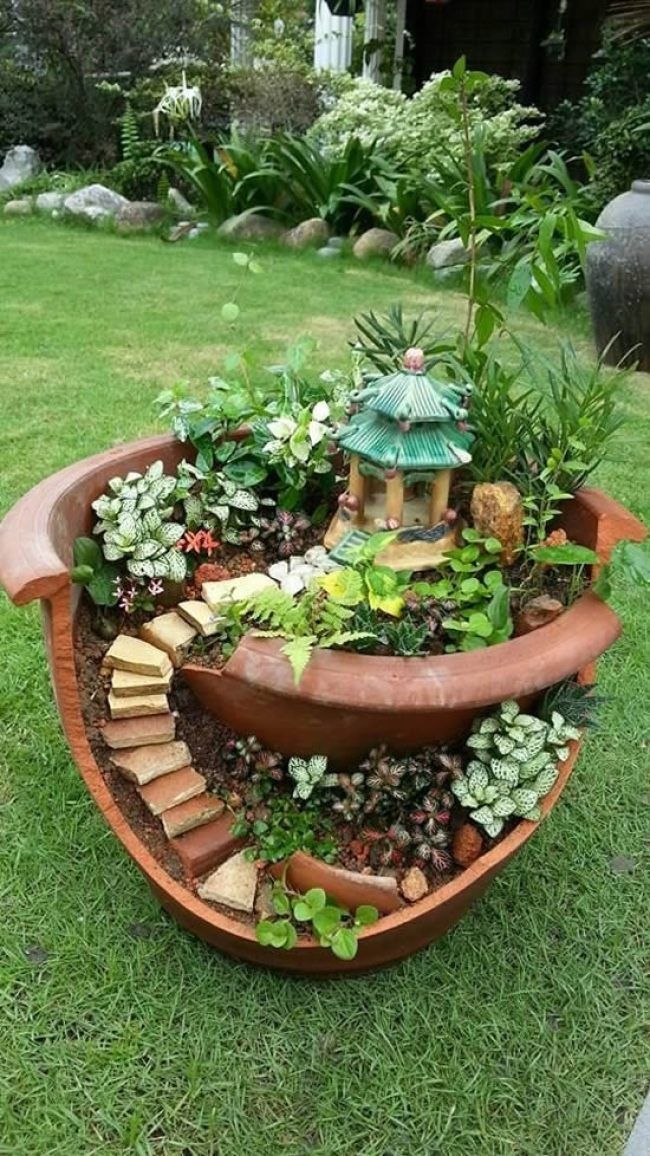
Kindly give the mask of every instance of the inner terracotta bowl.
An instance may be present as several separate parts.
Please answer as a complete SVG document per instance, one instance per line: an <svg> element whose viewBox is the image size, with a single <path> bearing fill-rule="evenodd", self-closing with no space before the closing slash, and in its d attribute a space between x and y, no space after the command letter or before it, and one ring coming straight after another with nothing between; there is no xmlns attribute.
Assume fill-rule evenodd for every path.
<svg viewBox="0 0 650 1156"><path fill-rule="evenodd" d="M187 665L184 674L203 703L229 725L288 753L329 752L340 759L362 752L381 740L401 749L464 735L474 714L508 697L528 699L564 676L580 672L592 678L591 663L617 638L621 625L613 611L588 592L555 622L529 635L479 653L423 659L386 659L334 652L317 652L298 689L294 686L289 668L274 643L245 638L221 673ZM535 830L536 824L523 821L472 866L422 900L385 917L361 934L358 954L353 961L340 961L314 941L303 940L289 953L259 946L252 929L199 899L192 888L178 882L160 865L121 813L94 758L85 732L75 666L74 627L80 592L68 580L74 539L92 528L91 504L114 475L142 469L158 458L173 472L185 449L168 436L129 444L74 464L40 483L11 510L0 527L0 580L15 604L41 599L46 646L58 708L73 757L96 804L166 910L185 928L220 950L244 960L297 973L326 974L349 973L386 965L423 947L452 926ZM604 560L620 537L641 540L646 529L623 508L598 491L585 490L567 507L563 523L571 539L594 548ZM565 786L578 753L575 743L554 787L541 806L547 815Z"/></svg>

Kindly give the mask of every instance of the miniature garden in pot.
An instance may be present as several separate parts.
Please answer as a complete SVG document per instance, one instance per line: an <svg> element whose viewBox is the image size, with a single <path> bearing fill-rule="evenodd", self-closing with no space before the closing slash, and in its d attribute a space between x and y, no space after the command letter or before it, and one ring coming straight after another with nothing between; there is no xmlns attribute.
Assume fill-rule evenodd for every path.
<svg viewBox="0 0 650 1156"><path fill-rule="evenodd" d="M594 662L616 639L622 626L606 599L618 569L646 582L645 529L628 511L586 483L617 427L616 395L620 374L566 360L538 392L518 388L503 366L460 337L455 351L398 313L360 318L351 374L311 376L305 367L310 348L300 342L263 385L239 362L228 380L214 379L203 402L169 390L157 401L174 434L132 443L78 463L43 481L14 507L0 527L0 580L16 604L40 598L55 695L72 754L96 803L168 912L185 928L229 955L300 974L348 973L388 964L424 946L452 926L549 813L565 786L598 703L593 691Z"/></svg>

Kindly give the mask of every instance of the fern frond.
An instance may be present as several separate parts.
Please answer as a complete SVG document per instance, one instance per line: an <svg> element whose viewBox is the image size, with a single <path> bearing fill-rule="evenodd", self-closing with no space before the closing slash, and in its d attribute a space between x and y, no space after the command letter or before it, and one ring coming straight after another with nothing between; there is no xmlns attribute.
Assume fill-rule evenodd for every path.
<svg viewBox="0 0 650 1156"><path fill-rule="evenodd" d="M319 638L319 646L326 649L331 647L340 646L344 646L357 641L373 639L377 637L372 632L366 631L339 631L331 635Z"/></svg>
<svg viewBox="0 0 650 1156"><path fill-rule="evenodd" d="M298 685L311 657L314 645L318 639L313 635L304 635L292 638L282 647L281 652L287 657L293 672L295 685Z"/></svg>
<svg viewBox="0 0 650 1156"><path fill-rule="evenodd" d="M295 608L293 598L278 588L269 588L261 591L240 603L241 615L260 625L267 626L275 630L285 629L293 616Z"/></svg>

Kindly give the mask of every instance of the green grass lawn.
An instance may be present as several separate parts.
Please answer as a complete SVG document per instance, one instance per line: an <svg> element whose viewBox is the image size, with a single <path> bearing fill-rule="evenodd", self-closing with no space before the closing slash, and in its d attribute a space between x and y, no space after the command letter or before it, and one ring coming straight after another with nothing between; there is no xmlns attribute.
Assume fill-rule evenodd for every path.
<svg viewBox="0 0 650 1156"><path fill-rule="evenodd" d="M50 695L36 606L18 612L0 595L0 1048L0 1156L308 1156L618 1156L643 1098L647 1073L647 986L647 895L641 883L645 837L647 848L650 616L640 593L628 587L616 599L628 629L600 667L606 699L600 729L589 739L572 782L551 818L456 930L413 959L367 979L321 982L290 980L226 960L180 931L158 908L139 874L107 831L70 759ZM200 389L228 346L254 345L268 361L278 360L288 340L306 331L320 339L317 368L343 365L354 312L400 300L413 307L432 306L446 325L459 318L463 302L452 293L434 294L428 276L272 251L263 255L264 275L250 280L241 294L242 321L230 334L219 314L238 277L229 252L205 239L173 246L26 221L0 224L0 514L30 485L69 462L154 429L151 402L161 388L185 379ZM648 517L649 380L637 376L624 389L629 420L598 480L639 515ZM557 336L521 318L517 327L548 352ZM565 325L588 357L585 316L578 311ZM609 862L618 855L638 861L635 870L617 874Z"/></svg>

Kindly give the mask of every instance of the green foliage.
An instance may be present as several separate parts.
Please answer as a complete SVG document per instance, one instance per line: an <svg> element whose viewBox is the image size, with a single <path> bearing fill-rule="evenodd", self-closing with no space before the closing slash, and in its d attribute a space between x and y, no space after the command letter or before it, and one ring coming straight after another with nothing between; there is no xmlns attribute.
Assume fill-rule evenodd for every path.
<svg viewBox="0 0 650 1156"><path fill-rule="evenodd" d="M360 314L353 320L357 333L352 346L354 352L380 374L385 375L402 368L405 351L413 347L421 348L425 356L425 370L444 353L454 350L454 344L432 332L434 322L433 318L426 319L424 310L411 320L404 319L402 304L391 305L386 314L377 314L372 311Z"/></svg>
<svg viewBox="0 0 650 1156"><path fill-rule="evenodd" d="M173 520L175 506L185 493L182 481L164 475L162 461L155 461L142 475L131 471L125 478L115 477L108 482L107 492L91 504L99 519L92 531L103 538L102 547L104 558L109 563L125 561L127 573L134 578L162 578L177 582L183 580L186 574L186 559L176 545L185 531L185 524Z"/></svg>
<svg viewBox="0 0 650 1156"><path fill-rule="evenodd" d="M554 713L561 715L568 724L581 730L597 727L597 714L604 700L603 696L595 693L595 686L580 683L575 679L566 679L547 690L539 710L541 719L550 722Z"/></svg>
<svg viewBox="0 0 650 1156"><path fill-rule="evenodd" d="M375 559L395 538L395 533L380 532L373 535L356 551L351 565L337 570L318 579L318 585L327 592L330 600L341 607L357 607L366 602L372 609L399 618L404 608L403 592L408 582L408 573L394 571L391 567L375 563Z"/></svg>
<svg viewBox="0 0 650 1156"><path fill-rule="evenodd" d="M204 528L217 531L223 541L233 545L240 545L257 537L261 521L261 509L264 504L273 504L266 500L258 498L253 489L243 487L223 470L213 469L185 461L179 465L178 475L185 487L184 512L189 529Z"/></svg>
<svg viewBox="0 0 650 1156"><path fill-rule="evenodd" d="M118 599L116 587L120 572L119 567L106 561L101 548L95 540L85 537L78 537L73 544L73 567L70 572L71 581L85 587L96 606L114 606Z"/></svg>
<svg viewBox="0 0 650 1156"><path fill-rule="evenodd" d="M615 547L608 563L603 566L593 586L593 590L604 600L608 600L612 594L613 583L619 578L629 582L641 589L647 588L650 584L650 557L647 547L638 543L627 541L620 541Z"/></svg>
<svg viewBox="0 0 650 1156"><path fill-rule="evenodd" d="M552 710L549 720L522 713L514 699L502 703L498 712L476 722L466 745L471 757L464 776L452 782L452 790L461 804L469 810L472 820L484 827L490 837L495 838L502 832L506 819L513 817L536 821L542 817L539 803L550 791L558 776L557 763L566 759L569 754L568 741L580 739L580 730L566 722L559 712Z"/></svg>
<svg viewBox="0 0 650 1156"><path fill-rule="evenodd" d="M337 848L336 843L331 834L332 826L331 822L314 799L298 800L277 790L277 785L262 782L260 789L263 805L251 820L243 813L237 816L232 828L234 836L252 841L246 853L249 858L269 862L276 862L287 858L296 851L304 850L327 862L334 861Z"/></svg>
<svg viewBox="0 0 650 1156"><path fill-rule="evenodd" d="M290 891L284 882L279 881L274 884L271 895L271 902L277 918L263 920L256 925L256 934L259 944L289 950L296 945L298 938L295 924L303 925L305 930L311 930L322 947L328 947L339 959L350 960L356 956L358 948L358 936L364 928L378 921L379 913L375 907L368 905L360 905L353 915L326 895L325 891L319 888L312 888L303 895Z"/></svg>
<svg viewBox="0 0 650 1156"><path fill-rule="evenodd" d="M289 775L294 781L293 797L303 800L309 799L317 788L329 785L332 777L326 774L328 761L326 756L315 755L307 759L295 757L289 759L287 770Z"/></svg>

